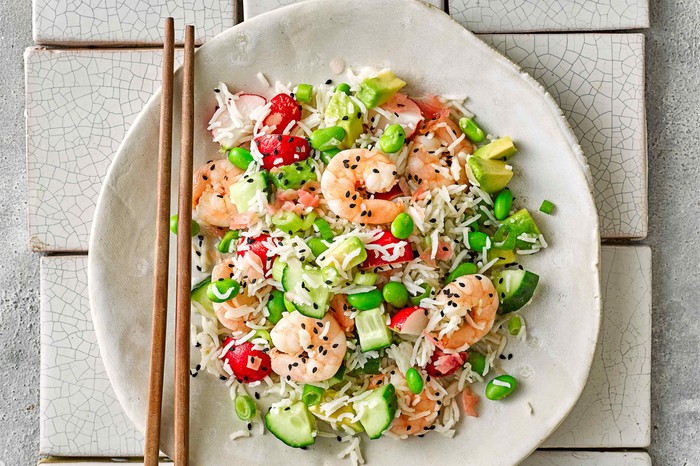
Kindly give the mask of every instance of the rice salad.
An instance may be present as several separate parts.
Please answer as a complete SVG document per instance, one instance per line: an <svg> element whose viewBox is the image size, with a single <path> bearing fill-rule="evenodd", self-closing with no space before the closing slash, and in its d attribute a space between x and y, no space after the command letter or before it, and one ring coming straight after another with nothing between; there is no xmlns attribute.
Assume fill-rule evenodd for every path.
<svg viewBox="0 0 700 466"><path fill-rule="evenodd" d="M291 447L308 448L321 436L338 439L338 457L363 465L362 438L454 435L461 416L478 416L479 402L496 402L517 392L518 380L497 368L509 338L525 339L528 331L521 310L532 301L540 277L519 263L549 246L530 212L518 203L507 185L512 178L517 149L511 138L487 135L466 107L466 96L409 96L401 92L406 83L387 69L347 70L345 83L271 84L262 73L257 76L270 90L271 98L234 90L221 82L214 91L217 105L207 127L222 156L195 169L193 191L193 252L194 273L192 341L201 354L190 373L217 377L229 387L233 413L241 420L240 429L230 433L231 440L263 434L266 430ZM553 204L547 200L541 210L551 215Z"/></svg>

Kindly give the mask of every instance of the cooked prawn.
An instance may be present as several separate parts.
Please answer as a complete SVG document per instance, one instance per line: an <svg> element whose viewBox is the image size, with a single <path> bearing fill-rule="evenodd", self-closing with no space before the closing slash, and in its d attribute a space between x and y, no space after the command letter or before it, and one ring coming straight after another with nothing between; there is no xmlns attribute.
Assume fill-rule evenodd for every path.
<svg viewBox="0 0 700 466"><path fill-rule="evenodd" d="M467 275L460 277L442 289L437 298L442 304L441 310L447 319L454 316L462 318L462 322L458 329L444 336L440 341L443 349L453 352L463 351L487 335L492 328L499 305L497 293L493 284L487 276L478 275Z"/></svg>
<svg viewBox="0 0 700 466"><path fill-rule="evenodd" d="M256 269L262 269L262 261L258 256L251 252L247 252L243 258L239 259L232 257L224 260L215 266L212 271L211 281L215 281L223 279L233 278L236 265L236 260L239 260L239 264L245 261L252 261L258 264L258 267L248 267L244 276L246 278L240 282L241 289L238 295L232 299L223 303L212 303L217 318L222 325L233 332L247 332L251 329L245 323L251 319L259 300L256 296L252 296L246 293L249 281L260 279L264 276Z"/></svg>
<svg viewBox="0 0 700 466"><path fill-rule="evenodd" d="M369 193L379 193L388 192L397 182L396 165L383 154L376 151L364 149L350 149L338 153L327 166L322 176L321 183L321 190L330 210L340 217L355 223L372 224L383 224L392 222L397 215L402 211L402 205L392 201L365 198L357 189L362 187Z"/></svg>
<svg viewBox="0 0 700 466"><path fill-rule="evenodd" d="M422 128L409 149L409 154L407 164L408 180L412 179L419 184L426 184L428 188L432 189L457 183L462 184L468 183L464 167L466 160L466 154L471 154L474 149L472 145L466 138L459 127L448 116L444 115L430 121Z"/></svg>
<svg viewBox="0 0 700 466"><path fill-rule="evenodd" d="M238 180L243 171L231 164L229 160L225 158L214 161L210 161L198 168L194 173L193 196L193 209L198 220L214 227L229 228L232 216L237 213L235 206L230 200L229 189L232 184Z"/></svg>
<svg viewBox="0 0 700 466"><path fill-rule="evenodd" d="M432 381L425 383L423 391L419 394L415 394L408 390L404 376L398 371L391 371L394 373L375 375L370 381L369 388L375 388L389 382L397 388L397 397L403 397L399 402L399 407L406 407L397 418L395 418L391 426L391 432L398 435L417 435L424 434L435 422L439 414L438 397Z"/></svg>
<svg viewBox="0 0 700 466"><path fill-rule="evenodd" d="M330 300L330 312L347 335L352 334L355 326L354 319L350 318L346 313L349 309L349 304L347 299L347 295L341 294L337 294Z"/></svg>
<svg viewBox="0 0 700 466"><path fill-rule="evenodd" d="M279 375L295 382L308 383L319 382L331 378L338 370L342 364L347 347L345 334L338 323L332 315L327 314L321 319L307 317L296 311L284 315L270 333L274 347L270 352L272 370Z"/></svg>

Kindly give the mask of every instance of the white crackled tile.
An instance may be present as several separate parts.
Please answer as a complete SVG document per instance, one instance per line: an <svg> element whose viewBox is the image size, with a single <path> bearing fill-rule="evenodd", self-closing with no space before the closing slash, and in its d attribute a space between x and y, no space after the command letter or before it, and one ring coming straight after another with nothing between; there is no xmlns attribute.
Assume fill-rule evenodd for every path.
<svg viewBox="0 0 700 466"><path fill-rule="evenodd" d="M63 256L42 258L42 300L41 449L43 453L68 454L68 439L79 439L70 444L70 454L95 455L126 455L123 450L130 450L132 455L140 455L140 437L134 431L115 400L99 358L99 352L91 329L86 284L87 256ZM584 448L643 447L648 444L650 427L649 405L650 325L650 250L646 247L626 247L604 246L602 252L602 279L605 296L603 326L588 385L570 416L544 445L555 448ZM108 418L113 423L93 433L94 425L84 421L94 413L112 413L99 418L105 423ZM77 382L78 374L89 373L90 384ZM110 435L117 432L121 434L112 440L97 435ZM569 463L551 462L541 464L564 465ZM99 436L90 443L92 436ZM532 466L538 463L525 463Z"/></svg>
<svg viewBox="0 0 700 466"><path fill-rule="evenodd" d="M604 246L602 250L602 288L604 308L600 337L588 381L581 397L568 417L543 446L561 448L645 448L649 446L651 427L650 388L651 378L651 251L647 246Z"/></svg>
<svg viewBox="0 0 700 466"><path fill-rule="evenodd" d="M542 32L551 31L615 30L645 28L649 26L649 0L480 0L449 0L449 11L452 17L468 29L480 33Z"/></svg>
<svg viewBox="0 0 700 466"><path fill-rule="evenodd" d="M651 460L648 454L635 452L597 452L575 451L562 451L558 452L548 451L536 451L521 464L521 466L651 466ZM75 463L60 461L61 466L100 466L113 465L117 462L105 459L99 461ZM143 466L142 462L129 463L130 466ZM40 464L49 464L53 461L45 461ZM171 464L173 463L161 462L161 464Z"/></svg>
<svg viewBox="0 0 700 466"><path fill-rule="evenodd" d="M102 363L90 316L87 289L87 256L65 256L61 257L43 257L41 263L41 346L40 385L40 452L47 455L62 456L142 456L142 436L130 423L114 394Z"/></svg>
<svg viewBox="0 0 700 466"><path fill-rule="evenodd" d="M133 45L162 43L162 19L172 15L175 19L175 35L177 43L182 43L184 24L195 24L197 34L197 43L201 43L235 24L234 0L152 0L146 1L102 0L33 0L33 30L34 40L37 44L52 45Z"/></svg>
<svg viewBox="0 0 700 466"><path fill-rule="evenodd" d="M243 17L245 21L256 16L283 6L290 5L301 0L243 0ZM422 0L426 3L428 3L442 10L444 7L444 2L448 0Z"/></svg>
<svg viewBox="0 0 700 466"><path fill-rule="evenodd" d="M558 102L574 131L588 159L594 182L594 192L600 220L600 230L602 238L644 238L647 234L647 178L645 108L644 97L644 37L640 34L562 34L500 35L480 35L482 39L519 65L541 83Z"/></svg>
<svg viewBox="0 0 700 466"><path fill-rule="evenodd" d="M27 134L29 225L32 247L37 250L60 251L86 250L95 203L108 166L129 126L159 83L160 52L156 50L76 50L53 51L30 49L25 56L27 80ZM596 201L601 219L601 234L604 238L645 237L647 220L642 37L638 35L598 35L485 35L480 37L504 52L542 82L560 103L588 155L595 182Z"/></svg>

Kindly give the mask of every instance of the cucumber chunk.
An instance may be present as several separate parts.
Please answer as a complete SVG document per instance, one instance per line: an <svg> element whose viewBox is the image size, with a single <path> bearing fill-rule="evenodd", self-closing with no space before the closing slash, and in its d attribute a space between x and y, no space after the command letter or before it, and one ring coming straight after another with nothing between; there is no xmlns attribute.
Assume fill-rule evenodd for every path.
<svg viewBox="0 0 700 466"><path fill-rule="evenodd" d="M315 419L311 414L303 402L299 401L288 407L282 408L271 408L269 412L265 415L265 423L268 430L279 439L287 445L293 447L298 448L310 445L314 443L317 430Z"/></svg>
<svg viewBox="0 0 700 466"><path fill-rule="evenodd" d="M386 316L380 307L379 308L359 312L355 319L355 322L362 352L380 349L389 346L392 342L392 335L386 324Z"/></svg>
<svg viewBox="0 0 700 466"><path fill-rule="evenodd" d="M266 172L257 172L250 175L244 176L230 187L230 194L231 202L235 205L238 212L241 213L249 212L256 196L259 190L267 194L268 190L267 185L267 176Z"/></svg>
<svg viewBox="0 0 700 466"><path fill-rule="evenodd" d="M210 276L203 280L194 286L191 292L191 300L199 303L210 316L215 316L214 312L213 305L211 301L207 296L207 290L208 286L211 282Z"/></svg>
<svg viewBox="0 0 700 466"><path fill-rule="evenodd" d="M326 286L322 271L317 268L306 265L302 266L300 262L296 261L290 261L284 270L281 282L283 287L286 292L285 297L292 302L298 311L302 314L306 316L320 319L324 316L328 308L331 296L328 287Z"/></svg>
<svg viewBox="0 0 700 466"><path fill-rule="evenodd" d="M500 302L499 313L504 314L516 311L525 306L532 298L539 281L539 276L526 270L502 270L495 277L496 288Z"/></svg>
<svg viewBox="0 0 700 466"><path fill-rule="evenodd" d="M394 385L390 384L374 389L372 394L360 401L355 403L355 407L356 411L361 412L360 422L371 439L378 439L389 427L394 418L397 407L397 400Z"/></svg>

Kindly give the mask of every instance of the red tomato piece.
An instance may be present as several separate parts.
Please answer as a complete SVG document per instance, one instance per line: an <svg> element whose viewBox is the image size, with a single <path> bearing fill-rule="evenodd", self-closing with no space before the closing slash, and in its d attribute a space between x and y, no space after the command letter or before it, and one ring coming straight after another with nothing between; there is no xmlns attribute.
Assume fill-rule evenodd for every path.
<svg viewBox="0 0 700 466"><path fill-rule="evenodd" d="M274 132L278 133L282 133L292 121L299 121L301 118L302 108L300 104L288 94L281 93L276 95L270 99L270 112L263 122L264 126L275 126Z"/></svg>
<svg viewBox="0 0 700 466"><path fill-rule="evenodd" d="M263 157L263 165L265 169L269 170L275 167L287 165L304 160L310 155L310 147L308 142L305 138L287 135L274 134L260 136L255 141L259 151Z"/></svg>
<svg viewBox="0 0 700 466"><path fill-rule="evenodd" d="M433 377L442 377L450 375L457 371L464 363L467 359L468 353L464 352L460 353L453 353L449 354L444 352L438 348L436 348L431 358L431 361L426 365L425 369L428 374Z"/></svg>
<svg viewBox="0 0 700 466"><path fill-rule="evenodd" d="M234 375L239 382L248 383L258 381L263 379L272 372L270 358L268 354L260 350L255 350L253 344L249 342L245 342L239 345L232 346L224 356L224 360L227 361ZM230 344L233 339L228 336L224 341L224 346Z"/></svg>
<svg viewBox="0 0 700 466"><path fill-rule="evenodd" d="M403 255L392 261L388 261L384 258L382 256L380 252L373 250L368 250L367 252L368 258L362 263L362 268L369 268L381 266L389 264L397 264L413 260L414 256L413 251L407 243ZM404 240L400 240L395 237L388 231L384 231L380 237L372 243L386 247Z"/></svg>
<svg viewBox="0 0 700 466"><path fill-rule="evenodd" d="M264 243L271 237L263 234L254 238L241 238L238 244L237 255L242 256L249 251L258 256L263 264L263 271L266 273L269 269L274 261L278 256L276 255L270 256L268 248Z"/></svg>

